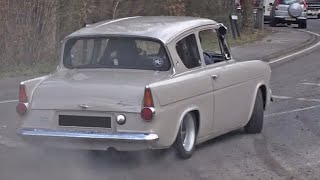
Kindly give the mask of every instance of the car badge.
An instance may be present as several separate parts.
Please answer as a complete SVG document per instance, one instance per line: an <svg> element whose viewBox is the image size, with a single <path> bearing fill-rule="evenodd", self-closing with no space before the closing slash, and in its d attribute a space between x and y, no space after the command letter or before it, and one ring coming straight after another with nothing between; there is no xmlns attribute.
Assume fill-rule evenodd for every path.
<svg viewBox="0 0 320 180"><path fill-rule="evenodd" d="M161 58L157 58L153 60L155 61L153 62L155 67L160 68L163 66L164 62Z"/></svg>
<svg viewBox="0 0 320 180"><path fill-rule="evenodd" d="M40 121L48 121L49 119L48 115L44 114L43 113L40 117Z"/></svg>

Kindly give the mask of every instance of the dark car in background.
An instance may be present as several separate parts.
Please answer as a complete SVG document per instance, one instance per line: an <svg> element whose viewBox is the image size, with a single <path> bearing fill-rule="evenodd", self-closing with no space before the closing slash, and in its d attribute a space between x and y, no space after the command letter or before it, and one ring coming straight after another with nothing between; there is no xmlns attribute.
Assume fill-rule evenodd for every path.
<svg viewBox="0 0 320 180"><path fill-rule="evenodd" d="M307 0L307 15L310 16L315 16L319 18L320 18L320 0Z"/></svg>

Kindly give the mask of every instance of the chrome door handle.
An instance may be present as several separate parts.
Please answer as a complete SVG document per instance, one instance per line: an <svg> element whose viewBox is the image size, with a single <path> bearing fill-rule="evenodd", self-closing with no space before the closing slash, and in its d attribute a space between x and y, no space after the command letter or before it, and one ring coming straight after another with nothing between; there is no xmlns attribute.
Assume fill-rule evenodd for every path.
<svg viewBox="0 0 320 180"><path fill-rule="evenodd" d="M211 75L211 77L214 81L215 80L219 78L219 75Z"/></svg>
<svg viewBox="0 0 320 180"><path fill-rule="evenodd" d="M80 108L84 110L89 108L90 107L86 104L82 104L78 106L80 107Z"/></svg>

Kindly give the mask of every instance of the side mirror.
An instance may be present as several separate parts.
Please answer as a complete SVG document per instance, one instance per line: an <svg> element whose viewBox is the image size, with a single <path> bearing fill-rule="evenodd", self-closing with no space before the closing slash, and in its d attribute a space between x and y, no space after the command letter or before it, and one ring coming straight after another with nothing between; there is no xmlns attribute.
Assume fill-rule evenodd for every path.
<svg viewBox="0 0 320 180"><path fill-rule="evenodd" d="M219 34L223 36L227 34L227 27L222 24L221 24L218 30Z"/></svg>
<svg viewBox="0 0 320 180"><path fill-rule="evenodd" d="M269 6L273 6L273 3L269 3Z"/></svg>
<svg viewBox="0 0 320 180"><path fill-rule="evenodd" d="M231 58L230 54L226 53L227 54L224 54L225 59L227 60L231 60Z"/></svg>

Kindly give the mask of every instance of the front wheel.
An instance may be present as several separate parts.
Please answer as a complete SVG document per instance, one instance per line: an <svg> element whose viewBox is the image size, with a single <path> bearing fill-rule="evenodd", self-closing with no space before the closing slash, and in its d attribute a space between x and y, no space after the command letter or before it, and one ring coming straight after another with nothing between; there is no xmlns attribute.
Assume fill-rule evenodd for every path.
<svg viewBox="0 0 320 180"><path fill-rule="evenodd" d="M244 128L246 132L252 134L261 133L261 132L263 128L264 110L264 107L263 96L261 91L260 89L257 93L257 94L254 107L253 112L250 119L248 123Z"/></svg>
<svg viewBox="0 0 320 180"><path fill-rule="evenodd" d="M191 157L195 149L196 139L196 122L195 124L196 119L195 119L194 115L189 113L184 117L179 129L175 143L175 148L179 157L183 159L187 159Z"/></svg>
<svg viewBox="0 0 320 180"><path fill-rule="evenodd" d="M277 25L277 19L276 19L272 17L271 16L269 23L270 26L272 27L276 27Z"/></svg>

